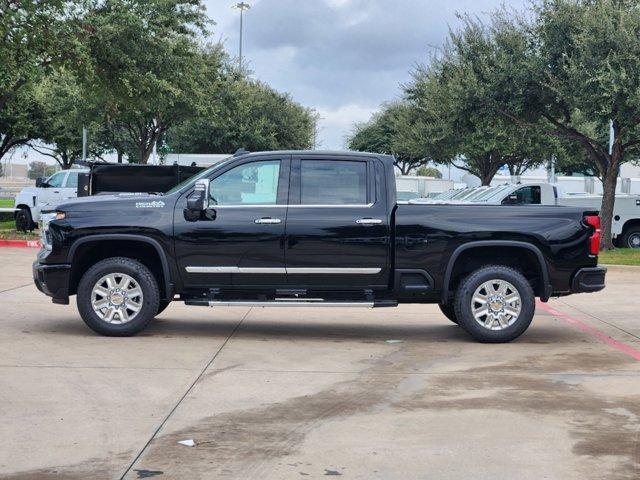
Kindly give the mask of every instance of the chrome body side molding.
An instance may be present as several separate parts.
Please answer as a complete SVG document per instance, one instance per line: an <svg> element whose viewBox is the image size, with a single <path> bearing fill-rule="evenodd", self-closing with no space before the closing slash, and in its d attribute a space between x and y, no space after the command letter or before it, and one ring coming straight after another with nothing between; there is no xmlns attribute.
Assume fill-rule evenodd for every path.
<svg viewBox="0 0 640 480"><path fill-rule="evenodd" d="M188 273L222 273L245 274L346 274L373 275L381 272L381 268L306 268L308 267L299 268L295 267L291 268L277 267L273 268L251 267L217 266L188 266L185 268Z"/></svg>

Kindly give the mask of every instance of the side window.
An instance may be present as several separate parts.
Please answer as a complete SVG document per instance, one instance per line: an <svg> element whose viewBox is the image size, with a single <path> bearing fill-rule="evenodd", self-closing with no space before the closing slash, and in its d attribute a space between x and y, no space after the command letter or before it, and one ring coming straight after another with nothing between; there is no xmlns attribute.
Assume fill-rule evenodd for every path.
<svg viewBox="0 0 640 480"><path fill-rule="evenodd" d="M270 160L268 161L261 161L240 165L222 174L211 181L210 186L211 199L214 204L221 205L266 204L277 204L278 181L280 172L280 160Z"/></svg>
<svg viewBox="0 0 640 480"><path fill-rule="evenodd" d="M47 180L47 184L51 187L57 188L62 186L63 181L67 172L63 171L64 172L59 172L53 175Z"/></svg>
<svg viewBox="0 0 640 480"><path fill-rule="evenodd" d="M509 205L522 205L541 204L541 190L540 186L527 186L519 189L515 192L511 194L503 200L502 204Z"/></svg>
<svg viewBox="0 0 640 480"><path fill-rule="evenodd" d="M361 161L301 160L301 204L306 205L322 204L333 205L363 205L367 203L367 162Z"/></svg>
<svg viewBox="0 0 640 480"><path fill-rule="evenodd" d="M69 174L66 181L66 188L77 188L78 184L78 172L69 172Z"/></svg>
<svg viewBox="0 0 640 480"><path fill-rule="evenodd" d="M530 186L528 187L523 187L517 191L517 198L518 196L517 204L522 205L536 204L540 204L541 199L540 186Z"/></svg>

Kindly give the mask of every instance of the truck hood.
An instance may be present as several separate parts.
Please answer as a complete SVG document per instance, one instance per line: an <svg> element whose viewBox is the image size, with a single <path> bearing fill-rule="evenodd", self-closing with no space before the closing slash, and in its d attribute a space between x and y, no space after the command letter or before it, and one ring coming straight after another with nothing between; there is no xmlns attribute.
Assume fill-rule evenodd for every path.
<svg viewBox="0 0 640 480"><path fill-rule="evenodd" d="M67 199L57 205L49 204L43 211L43 213L57 211L81 213L82 212L96 212L97 209L101 214L108 211L121 214L125 213L124 209L129 212L133 210L146 210L163 209L169 206L171 207L174 200L171 196L156 195L145 193L119 193L121 194L100 195Z"/></svg>

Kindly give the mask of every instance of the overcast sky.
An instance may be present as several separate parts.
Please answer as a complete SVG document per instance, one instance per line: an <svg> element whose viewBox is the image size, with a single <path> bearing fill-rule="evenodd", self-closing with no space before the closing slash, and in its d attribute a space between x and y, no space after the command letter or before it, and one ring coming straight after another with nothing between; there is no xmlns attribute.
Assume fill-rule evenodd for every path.
<svg viewBox="0 0 640 480"><path fill-rule="evenodd" d="M444 43L449 27L458 25L456 12L465 12L481 16L502 5L519 8L525 0L277 0L244 0L252 6L244 15L244 37L243 56L254 76L281 91L289 92L296 101L313 108L320 114L319 149L342 149L354 122L367 120L382 102L395 99L400 95L401 85L410 79L410 72L416 64L426 62L430 51ZM230 55L238 56L239 12L231 7L236 2L229 0L205 0L209 16L218 24L213 27L214 38L222 38Z"/></svg>

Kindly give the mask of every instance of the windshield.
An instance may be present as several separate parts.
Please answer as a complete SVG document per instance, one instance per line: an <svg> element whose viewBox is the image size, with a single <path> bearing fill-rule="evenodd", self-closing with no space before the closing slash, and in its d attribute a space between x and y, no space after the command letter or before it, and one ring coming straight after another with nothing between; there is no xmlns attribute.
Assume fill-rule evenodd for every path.
<svg viewBox="0 0 640 480"><path fill-rule="evenodd" d="M503 196L505 191L511 190L514 186L509 184L498 187L487 194L477 198L473 201L481 201L489 203L489 202L501 200Z"/></svg>
<svg viewBox="0 0 640 480"><path fill-rule="evenodd" d="M168 195L175 193L187 186L194 183L198 180L206 176L215 170L225 165L235 157L230 157L202 171L197 174L192 176L181 182L165 193Z"/></svg>

